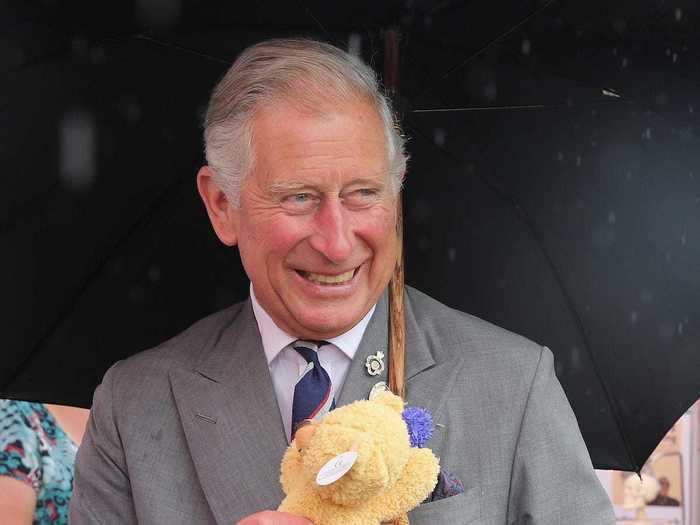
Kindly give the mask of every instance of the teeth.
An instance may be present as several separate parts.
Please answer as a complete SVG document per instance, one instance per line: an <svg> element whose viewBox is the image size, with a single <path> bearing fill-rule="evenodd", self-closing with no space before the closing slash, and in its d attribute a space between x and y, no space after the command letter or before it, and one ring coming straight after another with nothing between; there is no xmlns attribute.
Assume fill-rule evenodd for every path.
<svg viewBox="0 0 700 525"><path fill-rule="evenodd" d="M322 284L338 284L346 282L352 279L355 270L351 270L342 274L334 275L328 275L309 272L305 272L304 275L308 280Z"/></svg>

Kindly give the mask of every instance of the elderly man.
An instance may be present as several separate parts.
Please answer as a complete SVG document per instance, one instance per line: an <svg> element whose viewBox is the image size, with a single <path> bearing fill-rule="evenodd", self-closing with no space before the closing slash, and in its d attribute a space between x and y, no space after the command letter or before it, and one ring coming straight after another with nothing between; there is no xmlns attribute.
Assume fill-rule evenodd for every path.
<svg viewBox="0 0 700 525"><path fill-rule="evenodd" d="M216 234L227 246L237 246L251 284L250 299L206 318L168 342L113 366L96 392L88 432L78 455L71 523L142 523L295 524L309 521L272 511L283 499L278 478L280 460L299 420L364 397L387 375L381 354L387 354L387 288L397 257L397 201L406 166L403 140L388 101L381 93L370 67L331 45L305 40L273 40L250 47L239 57L216 88L209 103L205 127L207 165L198 172L197 184ZM553 371L551 352L521 337L443 305L408 287L405 296L407 401L430 409L439 426L429 445L440 456L442 465L463 482L465 492L422 504L410 516L412 524L601 524L614 522L609 503L595 475L572 412ZM370 357L379 367L370 375L365 364Z"/></svg>

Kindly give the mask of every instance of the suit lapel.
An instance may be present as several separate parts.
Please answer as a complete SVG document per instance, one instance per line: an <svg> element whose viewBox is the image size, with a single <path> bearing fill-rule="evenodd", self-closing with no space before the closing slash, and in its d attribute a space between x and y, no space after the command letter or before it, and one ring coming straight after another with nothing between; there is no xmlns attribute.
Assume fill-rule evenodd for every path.
<svg viewBox="0 0 700 525"><path fill-rule="evenodd" d="M405 296L406 349L405 371L406 377L406 398L408 404L424 407L430 411L438 422L442 406L462 368L461 359L449 359L442 362L436 362L423 329L421 329L415 315L408 292ZM383 352L388 360L388 301L386 291L380 299L350 368L338 404L344 405L360 399L366 399L373 385L380 381L388 382L386 369L380 376L370 376L365 367L366 357L379 351Z"/></svg>
<svg viewBox="0 0 700 525"><path fill-rule="evenodd" d="M366 399L372 387L379 381L388 381L386 368L379 376L370 376L365 366L367 356L375 354L379 351L384 353L386 364L388 358L387 345L387 305L386 292L381 297L369 322L348 372L339 399L336 399L338 406L345 405L357 400Z"/></svg>
<svg viewBox="0 0 700 525"><path fill-rule="evenodd" d="M253 512L277 507L283 498L279 480L279 463L287 445L280 414L256 322L248 300L230 326L225 328L217 341L194 370L174 369L170 371L170 381L192 458L205 496L219 524L228 525Z"/></svg>
<svg viewBox="0 0 700 525"><path fill-rule="evenodd" d="M445 403L451 392L458 377L463 374L464 363L462 357L443 357L449 355L440 348L431 348L425 328L421 328L416 317L409 294L405 293L406 354L406 400L407 404L424 408L430 412L436 424L441 425L444 420ZM427 445L438 455L445 436L445 426L438 426L435 430L433 437Z"/></svg>

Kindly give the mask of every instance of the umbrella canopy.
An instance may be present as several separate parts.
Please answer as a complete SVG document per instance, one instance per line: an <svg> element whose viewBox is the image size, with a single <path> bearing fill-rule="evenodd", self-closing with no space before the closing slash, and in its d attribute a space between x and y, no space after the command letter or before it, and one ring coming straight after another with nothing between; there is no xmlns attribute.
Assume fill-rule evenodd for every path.
<svg viewBox="0 0 700 525"><path fill-rule="evenodd" d="M201 114L211 88L243 47L267 37L305 34L330 40L382 65L385 27L401 32L397 101L409 135L411 158L404 198L406 281L452 305L548 345L596 467L638 470L663 434L700 394L700 329L696 318L700 307L700 156L696 131L698 73L694 67L698 13L691 4L659 8L656 3L624 2L613 9L602 1L573 6L555 2L529 2L515 8L508 2L384 3L381 8L356 3L331 8L321 3L230 5L140 1L105 15L83 11L10 12L4 115L9 124L1 147L6 174L0 192L0 245L6 356L0 369L0 396L89 406L92 392L109 364L166 339L199 318L246 296L249 287L235 250L226 249L215 239L194 187L194 175L201 162Z"/></svg>

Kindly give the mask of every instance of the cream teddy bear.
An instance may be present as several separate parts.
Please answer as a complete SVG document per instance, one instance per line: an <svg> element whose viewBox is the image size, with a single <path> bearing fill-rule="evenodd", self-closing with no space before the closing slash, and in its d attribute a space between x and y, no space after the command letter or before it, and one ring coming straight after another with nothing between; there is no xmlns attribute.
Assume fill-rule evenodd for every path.
<svg viewBox="0 0 700 525"><path fill-rule="evenodd" d="M316 525L376 525L389 522L408 524L407 513L430 495L436 484L440 468L438 460L428 448L412 447L408 427L402 416L404 405L402 399L386 391L368 401L357 401L328 413L320 422L315 422L299 429L284 455L281 466L281 483L286 496L278 510L306 517Z"/></svg>

